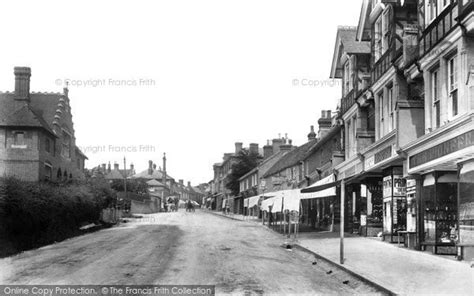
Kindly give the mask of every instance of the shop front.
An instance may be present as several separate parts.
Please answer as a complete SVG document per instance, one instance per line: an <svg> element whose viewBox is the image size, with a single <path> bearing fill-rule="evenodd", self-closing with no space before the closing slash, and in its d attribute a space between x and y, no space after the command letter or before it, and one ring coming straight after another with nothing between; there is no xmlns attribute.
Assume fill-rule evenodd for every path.
<svg viewBox="0 0 474 296"><path fill-rule="evenodd" d="M474 260L474 159L471 159L459 165L459 188L458 192L459 202L458 212L459 220L459 240L457 246L458 258L471 261Z"/></svg>
<svg viewBox="0 0 474 296"><path fill-rule="evenodd" d="M435 254L457 255L459 259L470 260L474 258L474 231L473 227L474 215L474 172L474 137L473 122L466 117L446 125L445 127L426 135L405 148L408 157L406 165L408 178L416 177L416 182L415 190L409 189L407 203L413 194L418 209L416 209L417 219L416 225L417 239L420 249L430 251ZM410 215L407 215L407 224L410 223Z"/></svg>
<svg viewBox="0 0 474 296"><path fill-rule="evenodd" d="M406 231L407 224L407 220L406 216L407 212L406 183L406 179L403 178L403 167L390 167L383 170L383 233L384 239L393 242L400 242L400 237L399 232Z"/></svg>
<svg viewBox="0 0 474 296"><path fill-rule="evenodd" d="M404 237L398 232L403 232L407 231L406 218L407 213L406 180L403 175L403 157L397 153L396 144L396 133L394 131L385 138L377 142L363 153L364 157L364 173L361 182L365 185L367 200L367 236L382 235L384 241L393 243L400 242L404 242Z"/></svg>

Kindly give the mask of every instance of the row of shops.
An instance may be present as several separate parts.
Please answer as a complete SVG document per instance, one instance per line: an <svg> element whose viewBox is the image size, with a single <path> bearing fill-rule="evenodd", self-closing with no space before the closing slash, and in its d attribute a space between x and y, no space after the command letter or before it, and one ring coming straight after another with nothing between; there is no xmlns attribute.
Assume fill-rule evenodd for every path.
<svg viewBox="0 0 474 296"><path fill-rule="evenodd" d="M342 181L344 181L344 228L346 232L355 233L364 236L381 236L385 241L395 243L404 243L406 247L419 250L426 250L437 254L454 255L460 258L474 258L474 129L466 133L445 134L444 140L436 144L422 140L416 145L409 146L406 151L393 151L391 146L370 147L351 162L346 162L335 169L334 173L305 188L280 191L257 195L244 200L245 214L268 222L272 214L272 220L298 223L300 228L315 231L339 231L340 227ZM285 213L290 217L296 213L297 219L284 218ZM474 122L470 119L471 129Z"/></svg>

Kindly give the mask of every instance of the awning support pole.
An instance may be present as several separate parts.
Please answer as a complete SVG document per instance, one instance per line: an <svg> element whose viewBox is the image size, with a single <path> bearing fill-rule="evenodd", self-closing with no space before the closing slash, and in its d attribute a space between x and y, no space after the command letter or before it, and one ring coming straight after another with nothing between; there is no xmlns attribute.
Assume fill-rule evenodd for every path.
<svg viewBox="0 0 474 296"><path fill-rule="evenodd" d="M340 213L340 264L344 264L344 227L345 221L344 223L345 209L344 210L345 202L345 184L344 180L345 179L341 180L341 188L340 193L341 191L341 195L340 202L341 200Z"/></svg>

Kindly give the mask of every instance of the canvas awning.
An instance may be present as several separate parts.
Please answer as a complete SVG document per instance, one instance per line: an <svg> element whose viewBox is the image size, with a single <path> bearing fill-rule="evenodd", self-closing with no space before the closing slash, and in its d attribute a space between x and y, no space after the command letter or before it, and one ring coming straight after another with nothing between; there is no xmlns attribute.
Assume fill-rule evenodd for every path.
<svg viewBox="0 0 474 296"><path fill-rule="evenodd" d="M336 188L338 181L337 182L335 176L336 175L332 174L316 182L308 187L301 190L302 196L301 194L301 199L310 199L327 197L332 196L336 196Z"/></svg>
<svg viewBox="0 0 474 296"><path fill-rule="evenodd" d="M264 196L273 195L273 197L269 199L262 201L262 205L261 210L268 210L268 206L272 206L271 213L276 213L287 210L292 211L299 211L300 207L300 189L292 189L290 190L283 190L269 193Z"/></svg>

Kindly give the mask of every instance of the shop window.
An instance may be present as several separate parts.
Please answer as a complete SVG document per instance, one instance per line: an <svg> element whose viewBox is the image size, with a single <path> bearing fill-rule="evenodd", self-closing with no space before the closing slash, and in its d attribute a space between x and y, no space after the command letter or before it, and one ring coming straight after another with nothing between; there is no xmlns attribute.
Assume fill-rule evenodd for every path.
<svg viewBox="0 0 474 296"><path fill-rule="evenodd" d="M459 186L460 190L459 221L459 242L462 244L474 244L474 162L470 162L463 165L460 171L460 182Z"/></svg>
<svg viewBox="0 0 474 296"><path fill-rule="evenodd" d="M425 242L440 244L454 244L456 237L457 189L457 177L455 173L444 173L434 172L436 173L424 176L422 195L424 218L424 234L422 237Z"/></svg>

